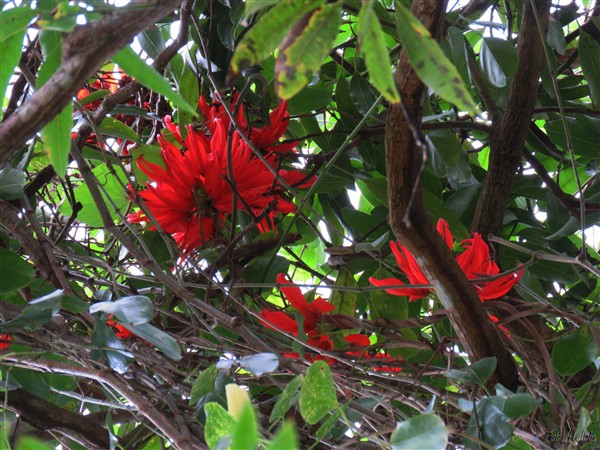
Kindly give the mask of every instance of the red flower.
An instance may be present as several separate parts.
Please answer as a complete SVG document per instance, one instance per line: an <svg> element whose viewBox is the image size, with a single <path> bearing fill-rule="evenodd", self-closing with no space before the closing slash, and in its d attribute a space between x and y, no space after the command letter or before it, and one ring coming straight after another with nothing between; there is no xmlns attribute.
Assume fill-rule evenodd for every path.
<svg viewBox="0 0 600 450"><path fill-rule="evenodd" d="M323 314L333 311L334 306L318 296L310 305L306 300L299 287L293 285L289 286L282 286L281 290L286 298L295 309L303 315L303 327L306 334L310 337L318 335L317 325ZM278 311L263 310L259 315L264 319L260 323L270 328L274 328L273 325L280 329L298 337L298 326L296 320L291 317L286 313ZM282 273L277 275L276 279L279 284L291 284Z"/></svg>
<svg viewBox="0 0 600 450"><path fill-rule="evenodd" d="M109 320L105 323L114 330L117 338L121 340L128 339L136 335L119 323L112 320Z"/></svg>
<svg viewBox="0 0 600 450"><path fill-rule="evenodd" d="M463 253L457 256L456 260L468 279L471 280L482 301L499 298L504 295L516 284L523 274L523 269L516 273L512 273L492 281L484 281L480 278L497 275L500 271L499 267L490 257L489 248L478 233L475 233L473 238L460 242L466 249ZM412 254L403 246L399 243L391 242L390 246L395 256L399 267L406 275L411 284L430 284L429 280L425 277ZM408 295L410 301L425 297L432 291L427 288L390 288L385 290L394 295ZM439 219L437 226L437 230L444 239L449 248L453 248L453 238L445 220ZM378 279L371 277L368 281L377 286L391 286L405 283L395 278Z"/></svg>
<svg viewBox="0 0 600 450"><path fill-rule="evenodd" d="M233 212L232 189L226 180L228 176L227 163L227 125L217 116L212 122L211 137L188 126L187 138L183 141L176 126L166 117L165 124L182 149L170 142L163 136L159 138L166 168L146 161L142 155L137 161L138 166L151 180L139 194L154 217L165 231L173 236L183 253L189 252L209 241L213 236L216 225L223 220L224 216ZM281 189L267 166L253 155L252 151L237 133L232 134L232 167L235 179L235 189L240 198L238 209L244 209L257 216L267 210L285 214L296 211L294 204L282 197ZM302 172L281 170L279 174L286 182L293 184L304 178ZM129 222L148 222L146 215L141 211L128 216ZM270 154L265 157L274 167L276 155Z"/></svg>
<svg viewBox="0 0 600 450"><path fill-rule="evenodd" d="M397 362L399 361L388 354L384 352L377 352L372 355L363 350L347 351L347 355L360 358L373 359L381 359L380 363L390 363ZM352 334L345 337L344 340L349 343L351 347L369 347L371 344L369 338L362 334ZM373 371L396 373L401 371L402 367L383 365L377 365L372 367Z"/></svg>
<svg viewBox="0 0 600 450"><path fill-rule="evenodd" d="M242 129L243 128L251 142L258 148L262 150L266 153L271 152L283 153L291 151L295 148L297 142L283 143L278 142L287 129L289 122L289 114L287 110L287 103L284 99L270 114L269 120L270 124L260 128L250 127L244 114L242 105L237 109L236 120ZM221 103L217 102L210 106L202 96L199 101L199 105L203 115L204 124L213 134L216 121L221 120L227 129L230 124L230 120ZM232 112L236 111L238 95L236 92L229 107Z"/></svg>
<svg viewBox="0 0 600 450"><path fill-rule="evenodd" d="M7 334L3 334L1 335L0 336L0 350L2 350L8 348L10 344L11 340L11 336Z"/></svg>

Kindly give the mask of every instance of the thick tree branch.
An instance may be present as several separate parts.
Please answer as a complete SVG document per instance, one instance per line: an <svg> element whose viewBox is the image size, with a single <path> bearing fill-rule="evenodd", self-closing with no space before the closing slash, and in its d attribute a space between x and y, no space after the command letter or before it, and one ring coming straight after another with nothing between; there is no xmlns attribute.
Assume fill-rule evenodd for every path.
<svg viewBox="0 0 600 450"><path fill-rule="evenodd" d="M30 393L19 389L5 392L8 407L16 412L21 419L38 429L44 431L56 431L69 437L75 435L78 440L83 440L90 449L104 449L109 448L109 439L108 430L104 428L103 423L60 407Z"/></svg>
<svg viewBox="0 0 600 450"><path fill-rule="evenodd" d="M431 280L440 301L446 310L456 332L473 361L494 355L498 362L496 381L513 388L517 383L517 373L511 356L505 347L497 331L490 321L477 294L456 262L454 257L433 226L424 207L421 187L414 190L422 163L422 153L417 149L413 133L415 125L419 124L422 118L423 102L426 88L414 72L405 51L403 50L395 76L403 104L390 105L386 126L386 152L388 175L388 189L390 201L390 225L394 233L415 256L426 276ZM433 36L439 36L444 25L446 3L433 0L413 2L413 14L429 29Z"/></svg>
<svg viewBox="0 0 600 450"><path fill-rule="evenodd" d="M476 209L471 230L481 233L484 237L490 234L499 234L516 170L522 156L525 142L537 96L542 55L544 42L542 38L546 33L549 17L550 0L538 0L534 2L525 1L518 47L519 66L511 85L510 98L505 112L500 121L494 121L490 135L490 157L488 171ZM540 21L541 31L538 27L533 6L534 4Z"/></svg>
<svg viewBox="0 0 600 450"><path fill-rule="evenodd" d="M54 75L6 120L0 126L0 166L9 162L28 140L39 130L53 119L71 100L78 90L102 65L109 58L130 42L139 32L174 10L181 4L181 0L139 1L132 7L119 9L97 21L81 26L77 26L64 40L62 63Z"/></svg>

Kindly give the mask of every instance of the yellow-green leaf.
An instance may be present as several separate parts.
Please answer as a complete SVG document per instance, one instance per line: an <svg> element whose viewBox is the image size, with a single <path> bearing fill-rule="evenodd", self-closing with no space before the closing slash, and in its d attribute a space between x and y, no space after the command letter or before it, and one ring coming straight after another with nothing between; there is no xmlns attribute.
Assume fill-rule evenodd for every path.
<svg viewBox="0 0 600 450"><path fill-rule="evenodd" d="M478 111L476 105L465 87L456 67L450 62L439 45L424 26L406 9L400 3L396 1L396 21L397 29L412 65L415 71L424 84L436 91L443 99L454 104L459 108L474 114Z"/></svg>
<svg viewBox="0 0 600 450"><path fill-rule="evenodd" d="M335 287L339 287L350 288L357 287L357 284L352 273L345 267L340 269L335 285L333 294L331 298L331 302L335 308L333 313L338 314L345 314L353 317L355 315L357 298L358 294L357 291L335 289Z"/></svg>
<svg viewBox="0 0 600 450"><path fill-rule="evenodd" d="M209 402L204 407L205 413L207 417L204 430L206 443L211 450L215 449L220 440L226 436L230 435L234 428L236 423L233 417L219 404L215 402Z"/></svg>
<svg viewBox="0 0 600 450"><path fill-rule="evenodd" d="M323 418L329 411L337 407L338 403L332 377L329 366L325 361L320 360L314 362L307 371L306 379L302 386L299 402L300 410L301 414L308 424L313 425Z"/></svg>
<svg viewBox="0 0 600 450"><path fill-rule="evenodd" d="M308 13L293 26L288 33L280 50L275 70L275 79L276 91L281 98L288 99L292 97L302 89L311 78L313 73L319 70L324 59L331 50L331 46L337 35L339 30L341 4L337 2L325 5Z"/></svg>
<svg viewBox="0 0 600 450"><path fill-rule="evenodd" d="M391 63L381 25L373 8L373 2L365 1L362 5L358 18L358 38L362 55L365 59L366 65L369 71L372 83L389 102L396 103L400 101L400 96L395 84Z"/></svg>

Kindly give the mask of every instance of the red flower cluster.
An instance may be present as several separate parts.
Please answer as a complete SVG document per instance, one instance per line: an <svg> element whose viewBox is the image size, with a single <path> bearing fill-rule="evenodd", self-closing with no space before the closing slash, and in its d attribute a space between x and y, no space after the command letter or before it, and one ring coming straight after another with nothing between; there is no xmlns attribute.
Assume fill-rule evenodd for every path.
<svg viewBox="0 0 600 450"><path fill-rule="evenodd" d="M233 211L232 183L238 196L238 208L243 209L255 216L263 216L262 230L269 227L269 220L277 213L287 214L295 211L295 205L284 197L282 189L269 167L253 155L252 150L236 131L230 136L231 163L234 180L229 180L227 157L229 119L223 112L220 105L209 107L201 98L200 103L210 135L187 126L187 135L184 140L169 117L165 117L165 124L177 143L170 142L163 136L159 137L165 168L147 161L141 156L137 161L138 166L150 179L145 189L139 192L147 207L161 227L174 238L183 253L189 253L212 239L218 224ZM283 102L271 115L271 127L250 130L253 142L261 148L269 165L276 168L278 155L270 150L281 148L277 143L287 126L288 116ZM296 170L278 170L279 176L289 184L304 187L311 185L313 180L304 183L305 175ZM129 222L149 222L148 217L141 211L128 216ZM243 124L247 123L242 113L237 113Z"/></svg>
<svg viewBox="0 0 600 450"><path fill-rule="evenodd" d="M117 338L121 340L129 339L130 338L135 336L135 334L121 324L112 320L108 320L106 323L115 333Z"/></svg>
<svg viewBox="0 0 600 450"><path fill-rule="evenodd" d="M492 281L484 281L480 278L498 275L500 270L496 263L491 259L488 245L484 242L479 233L475 233L473 238L467 239L460 243L466 250L455 258L468 279L472 282L482 301L499 298L504 295L516 284L523 274L523 268L517 273L512 273ZM413 255L401 243L391 242L390 247L395 256L400 270L406 274L410 284L431 284L421 270ZM391 294L401 296L409 296L409 302L428 296L432 289L424 288L408 288L390 288L385 290ZM439 219L437 226L437 230L444 239L449 248L453 248L454 239L445 220ZM371 277L369 281L376 286L382 287L405 284L397 278L378 279Z"/></svg>
<svg viewBox="0 0 600 450"><path fill-rule="evenodd" d="M279 288L290 303L303 317L303 329L308 338L307 344L326 351L334 350L334 343L330 336L321 332L318 327L322 316L333 311L335 307L319 296L309 304L299 288L294 285ZM286 313L281 311L273 311L265 309L260 314L262 324L267 328L282 330L295 336L299 335L298 322ZM397 361L386 353L377 353L371 354L361 350L344 352L350 356L369 359L374 358L384 363ZM343 338L352 348L367 347L371 345L368 337L361 334L352 334ZM378 365L373 367L373 370L389 372L399 372L402 368ZM334 363L331 358L320 356L306 355L308 361L325 360L330 364ZM279 273L276 279L279 284L290 284L284 274ZM300 358L299 353L284 353L284 357L295 358Z"/></svg>
<svg viewBox="0 0 600 450"><path fill-rule="evenodd" d="M491 281L485 281L480 278L498 275L500 270L496 263L491 259L488 245L484 242L479 233L475 233L473 238L467 239L460 243L466 250L456 257L456 261L467 277L473 284L481 300L484 301L498 298L506 294L519 280L523 273L523 269L516 273L511 273ZM390 246L400 270L406 274L410 284L431 284L421 270L413 255L402 244L391 241ZM389 288L385 290L391 294L401 296L409 296L409 301L413 301L430 295L431 289L425 288L408 288ZM453 249L454 239L445 220L439 219L437 226L438 232L444 239L449 248ZM382 287L405 284L400 280L395 278L377 279L372 277L368 280L374 285ZM499 318L489 315L490 319L494 322L498 322ZM504 326L498 327L508 335L508 331Z"/></svg>
<svg viewBox="0 0 600 450"><path fill-rule="evenodd" d="M11 340L11 336L7 334L3 334L1 335L0 336L0 350L2 350L8 348L10 344Z"/></svg>

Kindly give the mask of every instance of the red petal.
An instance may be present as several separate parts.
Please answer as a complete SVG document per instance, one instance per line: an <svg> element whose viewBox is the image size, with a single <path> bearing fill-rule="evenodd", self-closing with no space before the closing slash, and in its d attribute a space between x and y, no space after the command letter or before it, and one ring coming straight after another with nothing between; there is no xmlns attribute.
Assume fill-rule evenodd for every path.
<svg viewBox="0 0 600 450"><path fill-rule="evenodd" d="M429 289L407 288L401 288L393 287L395 288L384 289L389 293L393 295L402 296L410 296L409 302L415 300L425 297L429 295L430 291ZM371 277L369 279L370 283L376 286L382 287L389 286L401 285L406 284L401 281L395 278L378 279Z"/></svg>
<svg viewBox="0 0 600 450"><path fill-rule="evenodd" d="M277 283L282 284L292 284L291 286L281 286L280 288L282 292L286 298L295 309L302 313L302 315L306 317L311 315L311 310L306 300L299 287L295 286L288 280L284 274L279 273L276 278Z"/></svg>
<svg viewBox="0 0 600 450"><path fill-rule="evenodd" d="M440 218L438 221L437 226L437 230L444 240L449 248L452 249L454 240L449 228L448 222L445 220Z"/></svg>
<svg viewBox="0 0 600 450"><path fill-rule="evenodd" d="M264 310L259 314L260 318L260 323L267 328L276 329L275 327L286 332L290 333L294 335L298 335L298 329L297 322L292 318L288 315L280 311L276 311Z"/></svg>

